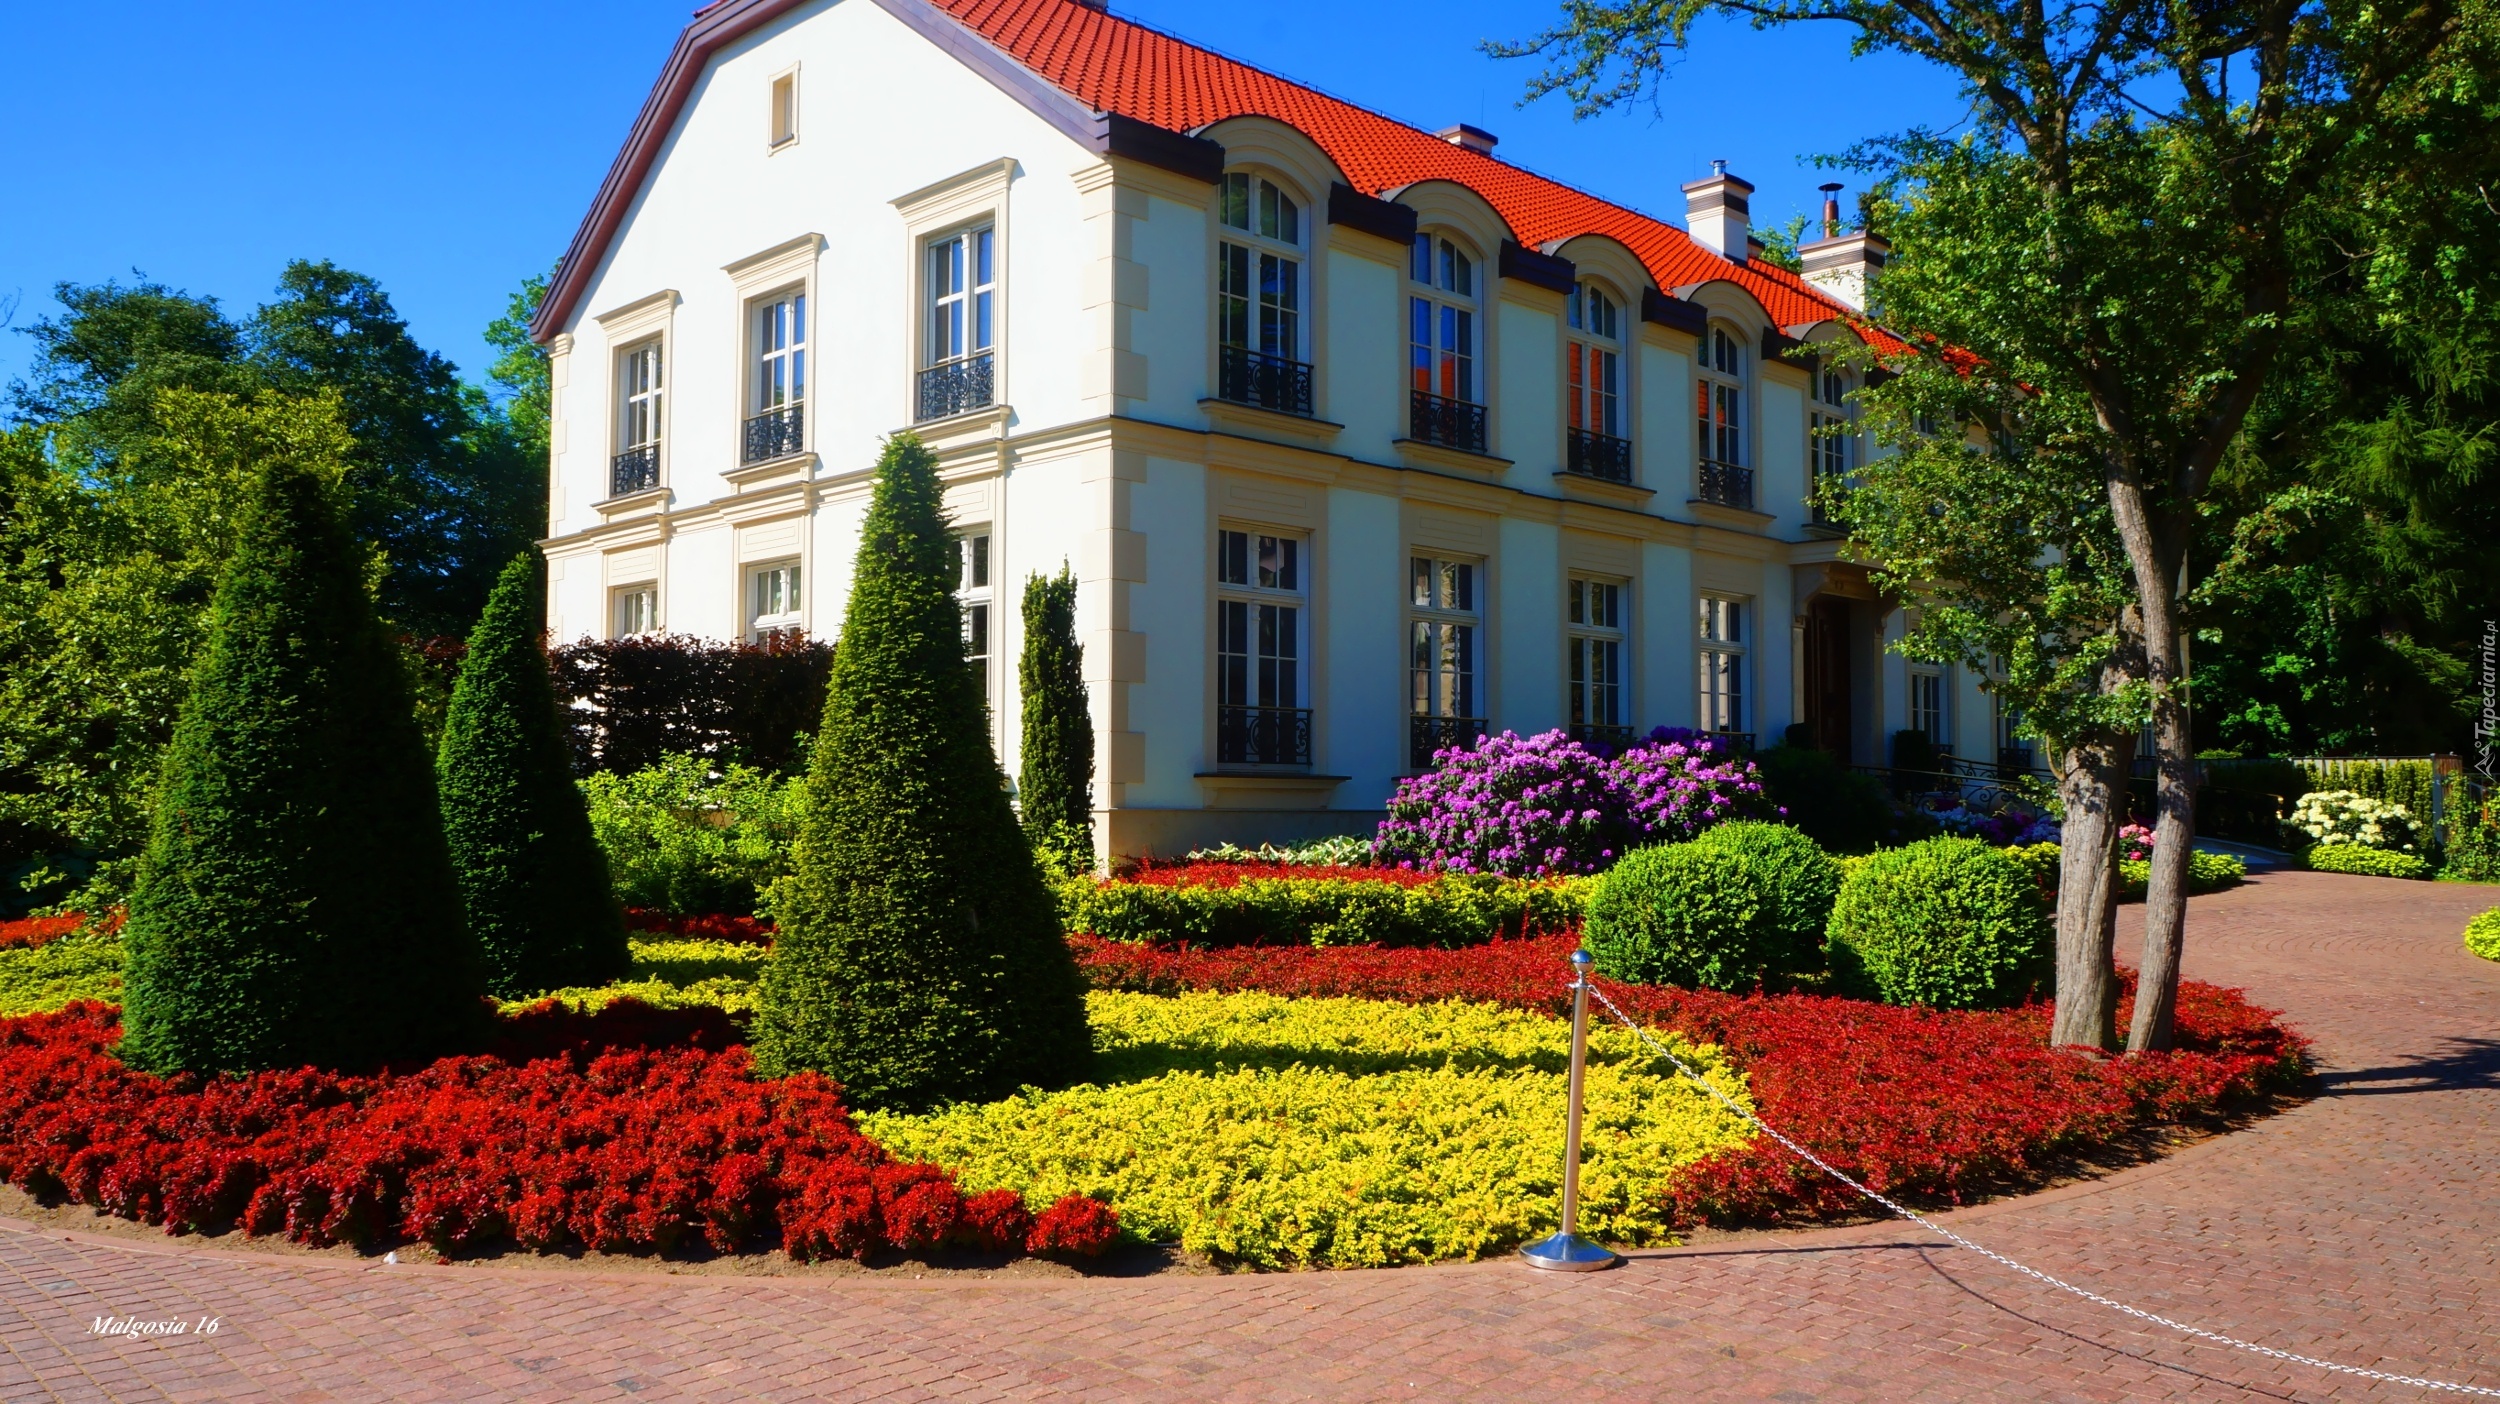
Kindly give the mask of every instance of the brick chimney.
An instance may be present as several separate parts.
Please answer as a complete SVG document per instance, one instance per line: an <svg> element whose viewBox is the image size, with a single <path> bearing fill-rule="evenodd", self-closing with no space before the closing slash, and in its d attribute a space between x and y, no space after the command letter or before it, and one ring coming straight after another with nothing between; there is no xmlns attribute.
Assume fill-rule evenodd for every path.
<svg viewBox="0 0 2500 1404"><path fill-rule="evenodd" d="M1821 291L1861 313L1872 313L1872 282L1883 266L1890 247L1884 239L1867 231L1841 233L1838 196L1841 186L1833 182L1820 187L1825 197L1822 222L1824 238L1799 245L1803 279Z"/></svg>
<svg viewBox="0 0 2500 1404"><path fill-rule="evenodd" d="M1682 186L1688 200L1687 230L1696 243L1740 264L1747 261L1749 254L1749 208L1747 198L1754 189L1752 184L1727 172L1725 160L1713 160L1711 176Z"/></svg>

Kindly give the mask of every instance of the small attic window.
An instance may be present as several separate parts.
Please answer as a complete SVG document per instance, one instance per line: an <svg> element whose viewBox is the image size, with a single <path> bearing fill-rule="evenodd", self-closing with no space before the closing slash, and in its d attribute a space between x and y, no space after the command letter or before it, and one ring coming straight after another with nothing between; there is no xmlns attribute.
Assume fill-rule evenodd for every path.
<svg viewBox="0 0 2500 1404"><path fill-rule="evenodd" d="M797 137L797 74L794 70L773 78L771 87L770 145L776 149L795 141Z"/></svg>

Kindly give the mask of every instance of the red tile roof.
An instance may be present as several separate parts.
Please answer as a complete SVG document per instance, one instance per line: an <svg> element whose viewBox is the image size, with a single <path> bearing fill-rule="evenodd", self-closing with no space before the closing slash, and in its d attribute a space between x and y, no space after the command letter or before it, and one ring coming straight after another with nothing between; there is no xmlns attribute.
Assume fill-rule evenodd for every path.
<svg viewBox="0 0 2500 1404"><path fill-rule="evenodd" d="M1634 251L1663 290L1724 278L1747 289L1783 328L1851 314L1848 310L1787 271L1759 264L1736 264L1694 243L1683 230L1162 33L1071 0L933 0L936 4L1043 78L1091 107L1186 133L1238 115L1263 115L1296 127L1322 148L1360 191L1371 195L1427 179L1448 179L1480 194L1509 223L1518 242L1534 247L1587 234L1609 235Z"/></svg>

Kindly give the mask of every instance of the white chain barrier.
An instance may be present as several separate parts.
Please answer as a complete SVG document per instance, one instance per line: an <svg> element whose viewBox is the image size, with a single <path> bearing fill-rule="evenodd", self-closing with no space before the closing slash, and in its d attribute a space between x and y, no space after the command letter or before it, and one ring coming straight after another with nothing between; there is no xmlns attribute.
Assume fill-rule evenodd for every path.
<svg viewBox="0 0 2500 1404"><path fill-rule="evenodd" d="M2307 1356L2241 1340L2180 1322L2113 1299L2031 1267L1981 1245L1862 1184L1772 1126L1696 1072L1614 1003L1592 980L1585 981L1589 991L1636 1037L1726 1108L1800 1158L1896 1216L1927 1229L1951 1243L2047 1285L2100 1306L2200 1340L2273 1359L2353 1377L2463 1395L2500 1398L2500 1389L2376 1371Z"/></svg>

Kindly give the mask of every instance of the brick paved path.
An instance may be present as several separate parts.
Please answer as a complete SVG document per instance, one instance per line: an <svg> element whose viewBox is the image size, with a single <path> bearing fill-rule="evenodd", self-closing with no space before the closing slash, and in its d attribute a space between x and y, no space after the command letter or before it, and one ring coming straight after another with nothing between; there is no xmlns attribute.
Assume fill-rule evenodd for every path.
<svg viewBox="0 0 2500 1404"><path fill-rule="evenodd" d="M1854 1399L2435 1398L2156 1335L1894 1226L1727 1240L1588 1277L1551 1277L1503 1263L1359 1273L1098 1279L795 1281L376 1266L102 1241L0 1221L0 1399L1173 1399ZM2326 1095L2285 1115L2112 1179L1962 1212L1951 1221L1980 1241L2148 1308L2301 1352L2500 1388L2500 967L2463 955L2458 932L2499 890L2286 872L2193 904L2188 973L2247 986L2319 1040ZM95 1315L190 1316L220 1315L216 1336L149 1342L89 1336Z"/></svg>

